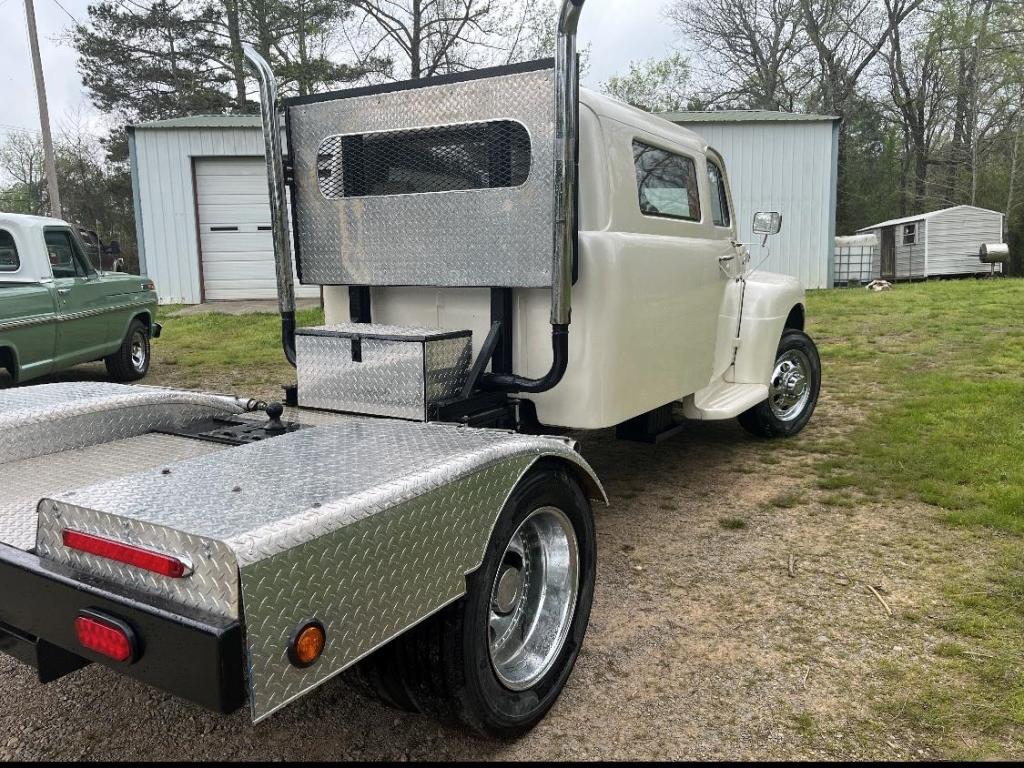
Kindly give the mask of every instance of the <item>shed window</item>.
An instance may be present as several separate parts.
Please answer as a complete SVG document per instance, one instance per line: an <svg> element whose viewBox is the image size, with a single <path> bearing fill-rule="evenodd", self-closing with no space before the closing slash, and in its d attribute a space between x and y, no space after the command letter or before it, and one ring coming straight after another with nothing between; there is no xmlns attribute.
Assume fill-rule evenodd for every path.
<svg viewBox="0 0 1024 768"><path fill-rule="evenodd" d="M14 272L19 270L20 266L20 261L16 245L12 236L7 230L0 230L0 272Z"/></svg>
<svg viewBox="0 0 1024 768"><path fill-rule="evenodd" d="M318 185L324 197L330 199L373 196L401 195L516 187L523 185L528 179L531 167L531 140L527 129L520 122L505 120L384 132L330 136L320 144L317 160Z"/></svg>
<svg viewBox="0 0 1024 768"><path fill-rule="evenodd" d="M724 174L715 162L708 160L707 167L710 189L710 202L713 222L716 226L727 227L731 225L729 206Z"/></svg>
<svg viewBox="0 0 1024 768"><path fill-rule="evenodd" d="M691 158L669 152L635 140L633 146L635 166L641 212L646 215L693 221L699 221L701 216L695 163Z"/></svg>
<svg viewBox="0 0 1024 768"><path fill-rule="evenodd" d="M913 224L908 224L903 226L903 245L914 245L918 243L917 234L917 223Z"/></svg>

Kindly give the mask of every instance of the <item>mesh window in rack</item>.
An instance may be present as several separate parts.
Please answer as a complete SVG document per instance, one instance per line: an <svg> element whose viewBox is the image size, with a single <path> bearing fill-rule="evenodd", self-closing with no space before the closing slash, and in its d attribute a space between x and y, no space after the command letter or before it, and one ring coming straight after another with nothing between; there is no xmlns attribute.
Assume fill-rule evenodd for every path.
<svg viewBox="0 0 1024 768"><path fill-rule="evenodd" d="M456 125L362 134L330 136L321 143L317 158L317 172L320 191L326 199L376 196L401 195L516 187L523 185L530 175L532 150L529 132L520 122L501 120Z"/></svg>

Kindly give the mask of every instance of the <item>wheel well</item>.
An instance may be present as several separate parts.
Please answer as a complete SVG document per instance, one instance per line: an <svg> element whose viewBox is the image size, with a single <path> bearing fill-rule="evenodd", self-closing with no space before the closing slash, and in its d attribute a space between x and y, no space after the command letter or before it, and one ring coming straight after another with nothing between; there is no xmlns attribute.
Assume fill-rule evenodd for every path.
<svg viewBox="0 0 1024 768"><path fill-rule="evenodd" d="M144 324L147 329L151 329L152 325L152 319L148 312L144 312L135 316L132 321L139 320Z"/></svg>
<svg viewBox="0 0 1024 768"><path fill-rule="evenodd" d="M6 369L10 375L12 379L17 380L17 371L16 358L14 352L9 348L3 347L5 348L0 348L0 369Z"/></svg>
<svg viewBox="0 0 1024 768"><path fill-rule="evenodd" d="M787 329L796 329L802 331L805 329L805 309L803 305L797 304L790 312L788 316L784 327Z"/></svg>
<svg viewBox="0 0 1024 768"><path fill-rule="evenodd" d="M535 469L544 465L563 468L581 484L587 497L591 499L599 500L608 505L608 497L600 481L590 468L573 461L565 456L557 455L548 455L540 458L530 469Z"/></svg>

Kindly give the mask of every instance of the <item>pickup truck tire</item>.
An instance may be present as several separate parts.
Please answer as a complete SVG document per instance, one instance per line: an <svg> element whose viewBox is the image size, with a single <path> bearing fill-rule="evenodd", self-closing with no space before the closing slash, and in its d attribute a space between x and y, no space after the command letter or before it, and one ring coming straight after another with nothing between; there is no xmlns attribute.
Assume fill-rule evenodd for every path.
<svg viewBox="0 0 1024 768"><path fill-rule="evenodd" d="M149 332L143 322L136 319L130 325L126 336L117 352L105 358L105 363L108 373L113 380L120 382L131 382L144 378L148 372L150 365L151 354Z"/></svg>
<svg viewBox="0 0 1024 768"><path fill-rule="evenodd" d="M564 466L544 462L529 473L511 494L496 524L481 567L467 578L467 595L359 663L347 676L356 688L402 709L424 713L450 724L460 724L490 737L515 738L530 730L555 703L574 667L589 621L596 571L596 539L590 503L579 483ZM504 644L497 642L496 628L503 630ZM520 642L520 631L525 628L525 641Z"/></svg>
<svg viewBox="0 0 1024 768"><path fill-rule="evenodd" d="M787 329L783 334L778 349L775 366L769 386L770 392L768 399L740 415L738 421L744 429L756 436L767 438L788 437L798 434L808 423L815 409L819 396L821 381L821 366L819 354L813 340L801 330Z"/></svg>

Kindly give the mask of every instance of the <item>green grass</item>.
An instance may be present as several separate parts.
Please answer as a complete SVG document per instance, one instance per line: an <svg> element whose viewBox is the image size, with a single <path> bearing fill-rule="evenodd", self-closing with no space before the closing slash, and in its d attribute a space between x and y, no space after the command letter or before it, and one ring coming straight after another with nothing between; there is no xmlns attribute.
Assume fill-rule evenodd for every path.
<svg viewBox="0 0 1024 768"><path fill-rule="evenodd" d="M933 665L903 672L895 699L882 704L892 713L948 742L953 753L971 757L998 755L998 737L1024 727L1024 280L975 281L969 280L899 286L885 293L850 290L812 293L809 299L810 330L822 351L824 387L856 424L816 465L816 485L823 490L855 489L881 500L911 499L929 504L949 524L983 532L993 544L986 562L960 563L952 552L945 591L954 608L939 627L957 638L937 644ZM966 741L953 738L966 733L980 736L983 742L963 752Z"/></svg>
<svg viewBox="0 0 1024 768"><path fill-rule="evenodd" d="M234 315L207 313L175 316L173 307L162 307L158 319L164 326L163 336L153 345L154 365L148 383L255 393L268 397L279 397L278 385L294 380L294 372L290 370L281 350L279 316L269 313ZM304 309L296 312L299 326L323 324L323 312L319 309Z"/></svg>

